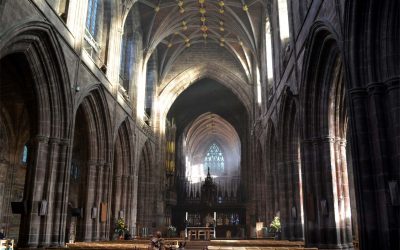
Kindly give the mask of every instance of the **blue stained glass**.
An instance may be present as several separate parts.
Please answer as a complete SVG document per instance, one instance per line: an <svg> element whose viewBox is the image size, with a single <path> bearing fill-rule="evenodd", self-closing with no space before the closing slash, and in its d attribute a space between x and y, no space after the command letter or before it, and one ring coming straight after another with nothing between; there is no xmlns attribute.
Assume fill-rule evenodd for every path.
<svg viewBox="0 0 400 250"><path fill-rule="evenodd" d="M95 28L96 23L97 11L98 0L94 0L93 12L92 17L92 21L91 26L92 24L91 31L92 35L95 35L95 30L96 26Z"/></svg>
<svg viewBox="0 0 400 250"><path fill-rule="evenodd" d="M86 26L89 30L90 27L90 23L92 10L92 4L93 0L89 0L88 4L88 8L87 17Z"/></svg>
<svg viewBox="0 0 400 250"><path fill-rule="evenodd" d="M86 26L89 32L94 36L96 31L96 22L97 14L98 0L89 0L88 7L87 17Z"/></svg>
<svg viewBox="0 0 400 250"><path fill-rule="evenodd" d="M218 148L217 144L213 143L209 148L205 157L204 162L204 170L207 174L208 169L210 169L210 174L215 175L217 175L223 173L224 169L224 159L223 154L219 147Z"/></svg>
<svg viewBox="0 0 400 250"><path fill-rule="evenodd" d="M127 59L127 66L126 64L127 68L128 78L132 77L131 76L132 66L132 51L133 43L131 42L130 41L127 45L127 53L126 51Z"/></svg>
<svg viewBox="0 0 400 250"><path fill-rule="evenodd" d="M22 163L25 164L27 163L28 151L28 149L26 145L24 145L22 159Z"/></svg>

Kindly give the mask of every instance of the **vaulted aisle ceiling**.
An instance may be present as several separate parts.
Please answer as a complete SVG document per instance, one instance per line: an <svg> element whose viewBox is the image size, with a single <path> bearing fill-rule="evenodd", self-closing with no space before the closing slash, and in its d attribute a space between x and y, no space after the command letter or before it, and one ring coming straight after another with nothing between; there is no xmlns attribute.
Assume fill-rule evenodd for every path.
<svg viewBox="0 0 400 250"><path fill-rule="evenodd" d="M227 50L239 63L249 79L252 66L252 62L251 58L256 55L260 45L259 41L264 7L262 1L258 0L184 0L139 0L139 11L141 18L145 55L145 59L150 57L153 52L157 49L159 59L161 74L166 71L187 48L196 46L200 53L207 53L209 49L217 46L221 49Z"/></svg>

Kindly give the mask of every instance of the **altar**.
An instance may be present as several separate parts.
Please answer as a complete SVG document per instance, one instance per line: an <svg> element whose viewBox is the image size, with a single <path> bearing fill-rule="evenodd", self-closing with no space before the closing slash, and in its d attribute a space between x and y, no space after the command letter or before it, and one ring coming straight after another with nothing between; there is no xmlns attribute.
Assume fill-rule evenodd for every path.
<svg viewBox="0 0 400 250"><path fill-rule="evenodd" d="M228 239L233 238L238 239L245 238L245 232L246 208L237 194L237 192L219 191L219 186L215 184L209 173L203 183L199 184L194 196L191 194L180 197L180 205L174 208L172 214L172 223L177 226L177 230L184 230L185 237L190 240ZM181 192L183 195L185 192Z"/></svg>
<svg viewBox="0 0 400 250"><path fill-rule="evenodd" d="M195 240L207 240L214 239L216 238L215 229L214 227L187 227L186 230L186 234L188 239L190 240L194 239Z"/></svg>

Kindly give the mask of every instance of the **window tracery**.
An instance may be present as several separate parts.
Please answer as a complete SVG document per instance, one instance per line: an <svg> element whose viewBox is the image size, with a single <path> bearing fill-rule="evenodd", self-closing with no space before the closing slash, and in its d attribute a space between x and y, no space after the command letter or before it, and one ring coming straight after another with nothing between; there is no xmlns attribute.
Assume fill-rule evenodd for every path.
<svg viewBox="0 0 400 250"><path fill-rule="evenodd" d="M204 171L207 172L209 168L210 174L215 175L222 174L224 170L224 158L223 154L221 150L217 145L216 143L213 143L209 148L206 155L204 159Z"/></svg>

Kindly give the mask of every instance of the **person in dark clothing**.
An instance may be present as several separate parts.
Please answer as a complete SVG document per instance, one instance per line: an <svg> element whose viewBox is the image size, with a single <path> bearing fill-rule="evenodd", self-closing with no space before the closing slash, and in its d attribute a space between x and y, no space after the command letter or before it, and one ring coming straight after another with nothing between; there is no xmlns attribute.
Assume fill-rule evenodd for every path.
<svg viewBox="0 0 400 250"><path fill-rule="evenodd" d="M163 239L161 237L161 232L159 231L156 232L156 237L152 238L151 241L151 249L154 250L160 250L164 249Z"/></svg>
<svg viewBox="0 0 400 250"><path fill-rule="evenodd" d="M6 238L5 232L4 234L4 229L2 229L4 228L0 229L0 240L1 240Z"/></svg>

